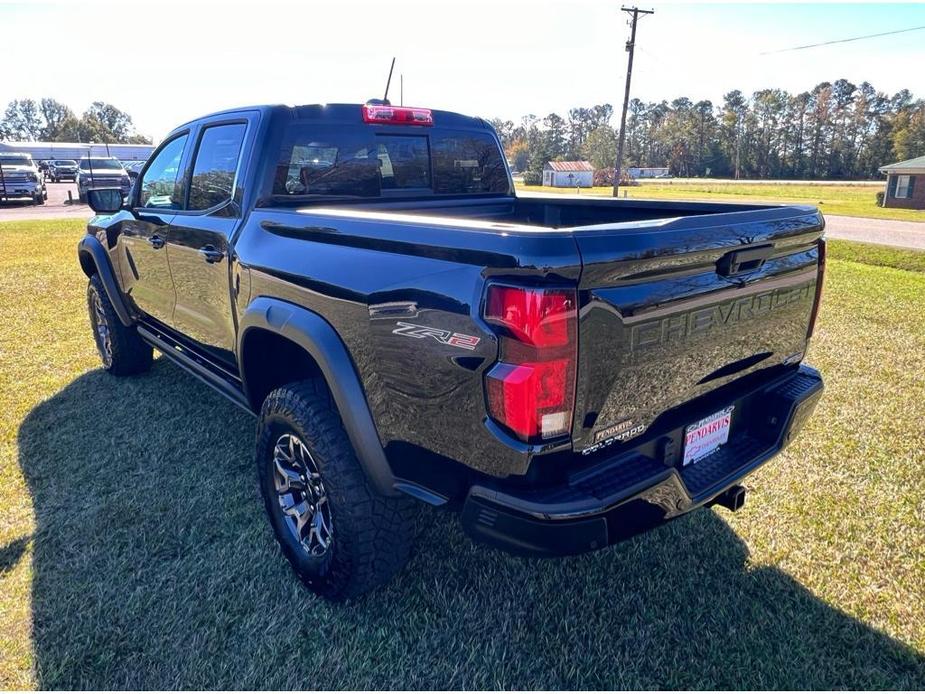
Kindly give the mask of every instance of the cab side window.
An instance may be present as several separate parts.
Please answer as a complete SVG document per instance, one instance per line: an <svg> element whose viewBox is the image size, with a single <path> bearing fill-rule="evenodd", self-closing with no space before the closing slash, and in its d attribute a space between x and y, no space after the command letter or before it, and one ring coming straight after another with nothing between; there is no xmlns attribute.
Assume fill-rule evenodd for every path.
<svg viewBox="0 0 925 694"><path fill-rule="evenodd" d="M163 147L145 171L139 182L139 206L143 208L170 209L180 209L182 205L181 193L178 184L180 166L188 135L184 134L171 141Z"/></svg>
<svg viewBox="0 0 925 694"><path fill-rule="evenodd" d="M209 127L203 130L196 156L190 186L188 210L206 210L231 199L235 175L246 128L244 123L236 123Z"/></svg>

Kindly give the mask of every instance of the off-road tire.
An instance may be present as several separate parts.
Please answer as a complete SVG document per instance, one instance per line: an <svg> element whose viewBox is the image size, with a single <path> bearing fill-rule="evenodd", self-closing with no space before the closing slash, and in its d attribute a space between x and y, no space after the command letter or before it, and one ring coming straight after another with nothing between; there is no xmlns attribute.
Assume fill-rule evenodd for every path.
<svg viewBox="0 0 925 694"><path fill-rule="evenodd" d="M359 596L387 582L406 563L412 546L414 501L407 498L380 495L370 484L358 460L328 388L322 379L310 379L285 385L271 392L263 403L257 427L256 458L259 484L271 525L284 555L298 576L309 589L328 600L340 602ZM287 433L296 435L308 450L320 475L331 513L332 541L322 556L311 556L286 526L275 484L274 448L279 438Z"/></svg>
<svg viewBox="0 0 925 694"><path fill-rule="evenodd" d="M115 376L126 376L138 374L147 371L151 366L153 359L153 348L143 341L134 327L126 327L120 321L98 275L94 274L89 280L87 292L87 299L90 322L104 369ZM99 327L101 318L105 322L109 337L109 358L107 358L105 340L100 334ZM99 300L100 317L97 314L96 299Z"/></svg>

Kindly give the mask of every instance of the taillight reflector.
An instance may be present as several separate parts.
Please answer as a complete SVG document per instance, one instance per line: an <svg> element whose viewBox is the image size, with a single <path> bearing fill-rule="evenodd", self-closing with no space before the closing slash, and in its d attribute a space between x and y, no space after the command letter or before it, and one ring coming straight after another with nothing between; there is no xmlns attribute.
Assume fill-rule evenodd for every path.
<svg viewBox="0 0 925 694"><path fill-rule="evenodd" d="M431 109L407 107L395 107L391 106L366 104L362 106L362 114L364 123L429 126L433 126L433 117Z"/></svg>
<svg viewBox="0 0 925 694"><path fill-rule="evenodd" d="M500 361L486 375L486 388L489 412L494 419L525 441L549 439L568 433L571 428L574 404L577 357L577 297L574 289L545 289L490 285L484 310L486 321L498 327L501 347Z"/></svg>
<svg viewBox="0 0 925 694"><path fill-rule="evenodd" d="M818 243L818 265L819 269L815 291L814 304L811 313L807 335L808 340L813 334L821 303L825 272L826 260L826 243L825 239L819 239Z"/></svg>
<svg viewBox="0 0 925 694"><path fill-rule="evenodd" d="M574 305L574 291L547 290L531 288L520 288L497 285L491 287L489 291L485 317L488 322L508 328L514 338L523 343L537 347L552 347L565 345L569 338L568 332L571 310Z"/></svg>

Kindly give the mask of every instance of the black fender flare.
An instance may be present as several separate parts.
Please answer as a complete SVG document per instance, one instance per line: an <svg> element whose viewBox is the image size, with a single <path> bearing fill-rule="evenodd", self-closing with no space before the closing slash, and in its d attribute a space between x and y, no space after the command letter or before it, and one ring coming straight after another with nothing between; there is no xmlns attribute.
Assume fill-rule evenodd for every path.
<svg viewBox="0 0 925 694"><path fill-rule="evenodd" d="M396 495L395 478L384 452L365 393L347 348L333 327L323 318L312 311L280 299L259 296L251 302L241 317L239 324L237 351L239 366L243 367L243 346L248 330L258 328L274 332L298 345L308 353L319 367L331 392L348 436L368 479L379 493L390 496ZM252 401L243 368L241 372L245 395Z"/></svg>
<svg viewBox="0 0 925 694"><path fill-rule="evenodd" d="M86 234L78 244L78 257L82 268L88 277L92 276L94 270L99 275L108 296L120 321L127 327L133 325L132 317L126 305L112 269L111 261L107 251L96 237ZM89 268L87 263L92 263L94 268Z"/></svg>

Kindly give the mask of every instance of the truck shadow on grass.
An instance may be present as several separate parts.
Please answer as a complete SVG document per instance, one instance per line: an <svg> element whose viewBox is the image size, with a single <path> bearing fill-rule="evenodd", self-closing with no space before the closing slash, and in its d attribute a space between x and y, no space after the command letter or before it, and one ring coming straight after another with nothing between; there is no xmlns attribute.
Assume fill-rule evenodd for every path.
<svg viewBox="0 0 925 694"><path fill-rule="evenodd" d="M521 559L470 543L451 515L424 510L415 559L390 585L346 607L328 605L302 588L277 551L258 496L252 464L254 421L161 358L146 376L121 381L99 371L88 373L30 412L18 432L20 463L31 490L37 524L33 542L33 643L38 684L44 688L603 688L925 688L925 657L817 599L788 575L774 568L749 569L746 546L714 511L699 511L651 533L596 554L551 561Z"/></svg>

